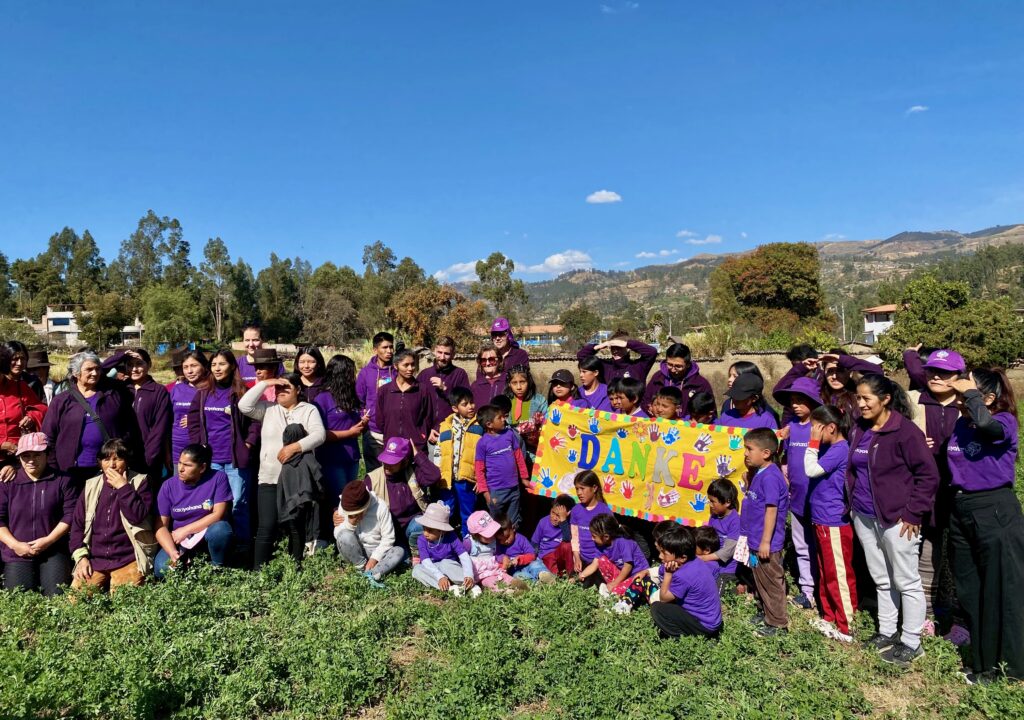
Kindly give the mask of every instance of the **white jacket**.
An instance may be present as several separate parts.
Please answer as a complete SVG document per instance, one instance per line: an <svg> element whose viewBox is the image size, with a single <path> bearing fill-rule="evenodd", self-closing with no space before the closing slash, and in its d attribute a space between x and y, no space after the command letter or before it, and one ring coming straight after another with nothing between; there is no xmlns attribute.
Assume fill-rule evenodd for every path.
<svg viewBox="0 0 1024 720"><path fill-rule="evenodd" d="M334 533L337 540L342 532L355 532L369 558L379 562L395 543L395 533L392 517L387 504L382 502L371 492L370 505L357 526L353 526L348 520L348 513L342 509L339 502L338 512L345 520L335 528Z"/></svg>
<svg viewBox="0 0 1024 720"><path fill-rule="evenodd" d="M240 412L255 421L262 422L260 460L258 484L277 484L281 466L277 458L278 452L283 448L283 432L288 424L301 424L308 434L298 442L303 452L309 452L323 444L325 437L325 429L317 406L301 401L288 412L277 403L265 400L262 396L268 386L266 382L260 381L243 395L238 404Z"/></svg>

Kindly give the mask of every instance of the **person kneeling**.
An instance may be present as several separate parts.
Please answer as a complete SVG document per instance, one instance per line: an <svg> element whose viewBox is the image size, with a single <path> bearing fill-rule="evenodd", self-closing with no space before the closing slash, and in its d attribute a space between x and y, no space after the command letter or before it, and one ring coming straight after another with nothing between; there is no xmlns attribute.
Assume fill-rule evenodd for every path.
<svg viewBox="0 0 1024 720"><path fill-rule="evenodd" d="M396 544L394 526L388 506L367 489L364 483L353 482L347 484L341 494L341 501L335 517L334 536L342 562L351 564L363 573L373 587L383 587L382 578L400 565L405 557L405 550Z"/></svg>
<svg viewBox="0 0 1024 720"><path fill-rule="evenodd" d="M660 586L659 601L651 604L651 617L663 637L698 636L717 638L721 631L723 622L720 597L714 577L707 563L696 560L696 543L691 529L681 526L666 531L659 540L659 555L663 565L663 577Z"/></svg>

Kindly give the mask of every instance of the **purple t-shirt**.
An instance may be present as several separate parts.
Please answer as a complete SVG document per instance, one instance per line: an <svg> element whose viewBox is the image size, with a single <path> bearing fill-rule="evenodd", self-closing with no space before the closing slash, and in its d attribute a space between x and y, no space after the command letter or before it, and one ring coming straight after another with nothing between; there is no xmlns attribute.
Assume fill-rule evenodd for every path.
<svg viewBox="0 0 1024 720"><path fill-rule="evenodd" d="M528 537L517 532L511 544L505 545L499 542L496 547L496 556L506 556L511 558L515 558L522 555L532 555L536 552Z"/></svg>
<svg viewBox="0 0 1024 720"><path fill-rule="evenodd" d="M638 544L634 540L624 537L617 537L607 546L596 548L621 571L625 563L630 563L632 567L630 572L631 576L650 567Z"/></svg>
<svg viewBox="0 0 1024 720"><path fill-rule="evenodd" d="M713 631L720 627L722 623L721 601L714 575L709 563L696 560L686 562L672 574L668 587L675 599L674 601L697 619L706 630Z"/></svg>
<svg viewBox="0 0 1024 720"><path fill-rule="evenodd" d="M819 452L818 465L826 471L824 475L810 479L809 494L810 511L812 523L819 525L835 527L849 524L849 518L846 509L845 495L846 487L846 474L849 457L849 445L844 439L829 446L823 454Z"/></svg>
<svg viewBox="0 0 1024 720"><path fill-rule="evenodd" d="M197 392L196 388L186 382L173 384L170 392L171 398L173 417L171 438L172 448L172 463L176 466L182 450L190 443L189 436L189 431L187 427L181 427L181 422L187 415L192 402Z"/></svg>
<svg viewBox="0 0 1024 720"><path fill-rule="evenodd" d="M80 450L76 460L76 467L86 468L98 466L98 453L104 441L99 425L94 422L90 414L86 412L80 439ZM97 414L97 408L99 393L94 393L91 397L85 398L92 410L93 414Z"/></svg>
<svg viewBox="0 0 1024 720"><path fill-rule="evenodd" d="M531 537L532 544L537 548L537 553L541 558L555 551L563 541L564 537L563 532L563 525L557 527L552 524L549 516L545 516L538 523Z"/></svg>
<svg viewBox="0 0 1024 720"><path fill-rule="evenodd" d="M572 405L582 408L592 408L599 411L613 412L607 392L607 386L603 383L598 383L595 389L589 393L581 386L578 389L578 398L571 401Z"/></svg>
<svg viewBox="0 0 1024 720"><path fill-rule="evenodd" d="M205 420L208 442L212 450L212 460L216 463L233 463L233 457L232 449L233 443L231 407L232 407L231 388L225 388L215 387L212 392L207 394L203 410L205 414Z"/></svg>
<svg viewBox="0 0 1024 720"><path fill-rule="evenodd" d="M581 503L577 503L570 512L569 521L571 525L577 527L580 550L580 556L585 565L591 562L600 554L593 540L590 530L590 523L595 516L603 513L612 514L610 507L600 500L592 509L588 509Z"/></svg>
<svg viewBox="0 0 1024 720"><path fill-rule="evenodd" d="M788 478L790 489L790 508L792 513L800 517L805 517L808 511L808 496L809 480L804 469L804 455L810 440L811 424L809 420L802 424L795 420L789 423L790 434L786 441L787 467Z"/></svg>
<svg viewBox="0 0 1024 720"><path fill-rule="evenodd" d="M756 411L746 416L740 416L738 412L731 407L723 411L714 424L750 429L765 428L773 430L778 430L778 425L775 416L767 410L759 412Z"/></svg>
<svg viewBox="0 0 1024 720"><path fill-rule="evenodd" d="M257 381L256 370L248 359L248 356L244 354L237 359L237 371L241 379L246 386L251 388ZM282 376L286 373L286 369L283 363L279 363L277 375L278 377Z"/></svg>
<svg viewBox="0 0 1024 720"><path fill-rule="evenodd" d="M316 449L316 456L322 467L350 467L358 463L360 458L359 443L359 436L354 436L343 440L334 442L326 442ZM320 411L321 417L327 431L341 431L350 429L360 421L360 413L356 410L347 411L339 409L331 392L324 391L319 393L314 399L314 403Z"/></svg>
<svg viewBox="0 0 1024 720"><path fill-rule="evenodd" d="M873 494L870 484L869 475L869 449L874 437L874 432L869 430L864 432L856 448L853 449L850 468L853 474L854 482L852 497L852 507L858 514L868 517L876 517Z"/></svg>
<svg viewBox="0 0 1024 720"><path fill-rule="evenodd" d="M488 491L515 488L519 486L519 472L515 457L515 451L521 448L517 433L506 427L502 432L495 434L488 432L481 437L476 446L475 455L475 461L484 463Z"/></svg>
<svg viewBox="0 0 1024 720"><path fill-rule="evenodd" d="M720 541L724 544L724 539L738 540L741 533L740 526L740 515L734 510L729 510L725 516L719 518L712 515L709 520L708 525L716 530ZM736 574L737 564L736 559L732 559L723 566L719 563L710 563L717 568L720 568L721 572L728 574Z"/></svg>
<svg viewBox="0 0 1024 720"><path fill-rule="evenodd" d="M429 542L425 536L419 536L417 543L420 558L437 562L447 559L458 561L459 555L467 552L463 543L454 532L447 532L435 543Z"/></svg>
<svg viewBox="0 0 1024 720"><path fill-rule="evenodd" d="M232 494L227 475L222 471L209 471L194 485L188 485L180 480L176 474L164 482L159 491L157 505L160 516L171 518L171 529L184 526L203 518L211 513L215 504L232 501Z"/></svg>
<svg viewBox="0 0 1024 720"><path fill-rule="evenodd" d="M1004 436L1000 442L985 442L975 438L976 431L970 418L962 417L957 421L947 447L948 458L951 477L951 485L969 491L989 490L1013 485L1015 478L1015 465L1018 443L1018 421L1007 411L993 414L993 418L1003 426Z"/></svg>
<svg viewBox="0 0 1024 720"><path fill-rule="evenodd" d="M784 546L786 517L789 509L789 493L784 476L778 466L771 464L761 469L754 475L742 501L740 518L742 535L746 536L751 552L756 552L760 545L764 528L766 507L777 506L777 516L770 544L770 552L780 552Z"/></svg>

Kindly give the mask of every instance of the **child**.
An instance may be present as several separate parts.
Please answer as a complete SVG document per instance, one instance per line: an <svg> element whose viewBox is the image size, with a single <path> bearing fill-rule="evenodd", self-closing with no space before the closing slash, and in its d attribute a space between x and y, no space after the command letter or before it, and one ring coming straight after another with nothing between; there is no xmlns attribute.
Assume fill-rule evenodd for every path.
<svg viewBox="0 0 1024 720"><path fill-rule="evenodd" d="M477 591L473 595L479 595L480 591L475 586L473 567L470 557L462 543L453 532L453 528L449 523L449 510L443 503L436 502L430 504L417 519L424 530L417 540L420 562L413 567L412 576L424 585L459 595L464 591Z"/></svg>
<svg viewBox="0 0 1024 720"><path fill-rule="evenodd" d="M506 375L506 386L505 395L511 402L510 423L519 434L524 447L528 470L532 468L535 459L540 433L548 407L547 401L537 393L533 376L527 366L517 365L509 370Z"/></svg>
<svg viewBox="0 0 1024 720"><path fill-rule="evenodd" d="M621 377L612 381L608 388L610 403L615 412L621 415L634 416L646 419L650 417L640 406L645 386L642 380L632 377Z"/></svg>
<svg viewBox="0 0 1024 720"><path fill-rule="evenodd" d="M715 422L717 415L714 398L710 393L702 392L697 392L690 398L689 407L689 413L684 419L703 424L710 424Z"/></svg>
<svg viewBox="0 0 1024 720"><path fill-rule="evenodd" d="M497 540L497 559L502 568L522 580L541 580L546 583L554 582L555 576L545 569L535 573L527 573L528 568L534 567L534 563L538 561L537 551L526 536L518 533L507 517L501 515L495 519L499 526L495 539Z"/></svg>
<svg viewBox="0 0 1024 720"><path fill-rule="evenodd" d="M573 405L583 408L592 408L599 411L612 412L612 407L609 401L607 387L601 380L600 374L603 366L601 360L595 357L588 357L579 361L578 369L579 369L580 382Z"/></svg>
<svg viewBox="0 0 1024 720"><path fill-rule="evenodd" d="M748 470L747 485L740 515L741 533L736 550L736 559L751 566L761 610L754 620L759 625L758 634L764 637L787 633L788 617L786 605L786 590L782 561L786 517L789 507L789 493L782 471L772 462L779 445L773 429L757 428L748 432L744 438L744 462Z"/></svg>
<svg viewBox="0 0 1024 720"><path fill-rule="evenodd" d="M675 521L669 520L665 520L657 523L652 529L652 539L654 543L656 553L660 553L659 541L664 534L673 528L680 526ZM660 585L663 568L660 564L657 568L652 568L649 576L654 586L650 598L651 603L657 601L658 597L658 591L657 589Z"/></svg>
<svg viewBox="0 0 1024 720"><path fill-rule="evenodd" d="M572 402L577 392L577 387L571 371L560 369L554 372L551 377L549 383L549 389L547 400L549 405L557 401Z"/></svg>
<svg viewBox="0 0 1024 720"><path fill-rule="evenodd" d="M707 564L713 575L720 592L722 588L721 569L715 554L722 547L717 531L708 525L704 525L694 529L694 538L696 550L696 558L701 562L706 557L714 558L715 562L708 562Z"/></svg>
<svg viewBox="0 0 1024 720"><path fill-rule="evenodd" d="M462 542L470 557L475 576L482 586L496 592L506 589L522 590L527 588L525 581L510 576L498 557L498 547L495 537L500 529L500 524L485 511L480 510L471 514L467 523L469 534Z"/></svg>
<svg viewBox="0 0 1024 720"><path fill-rule="evenodd" d="M578 573L595 560L599 554L591 536L590 525L593 518L600 514L611 514L611 509L604 501L602 488L598 475L591 470L579 472L574 480L574 488L579 502L571 510L569 515L571 535L571 547L573 555L573 571Z"/></svg>
<svg viewBox="0 0 1024 720"><path fill-rule="evenodd" d="M699 559L713 564L719 571L718 576L720 588L736 581L737 563L733 556L740 533L740 518L736 508L738 504L738 493L735 485L727 478L718 478L708 486L707 493L710 505L711 516L707 526L715 530L718 536L719 544L717 549L708 553L698 553Z"/></svg>
<svg viewBox="0 0 1024 720"><path fill-rule="evenodd" d="M660 389L655 396L651 405L651 412L654 418L673 420L678 419L679 415L679 410L683 401L682 393L677 387L667 386Z"/></svg>
<svg viewBox="0 0 1024 720"><path fill-rule="evenodd" d="M853 567L853 530L846 504L845 486L849 453L849 447L845 437L850 419L835 406L823 405L814 409L810 416L812 428L809 443L804 455L804 470L809 480L810 517L816 541L821 619L814 625L827 636L845 642L852 642L851 623L858 604L855 574Z"/></svg>
<svg viewBox="0 0 1024 720"><path fill-rule="evenodd" d="M472 392L467 388L459 386L453 388L448 395L452 413L439 427L438 445L440 454L441 490L439 497L453 512L457 509L461 534L465 537L468 517L475 509L477 498L475 471L476 447L485 431L477 420Z"/></svg>
<svg viewBox="0 0 1024 720"><path fill-rule="evenodd" d="M752 429L757 428L769 428L775 431L778 427L778 423L775 417L768 408L763 398L764 382L760 376L752 373L745 373L736 377L732 387L725 393L733 404L718 419L718 424L735 427Z"/></svg>
<svg viewBox="0 0 1024 720"><path fill-rule="evenodd" d="M599 514L591 522L591 534L600 554L579 576L585 587L599 585L599 593L604 597L615 595L623 597L612 609L619 613L629 613L634 606L646 603L654 586L649 577L649 563L638 545L612 514Z"/></svg>
<svg viewBox="0 0 1024 720"><path fill-rule="evenodd" d="M517 434L507 427L505 414L493 405L486 405L478 410L478 421L486 431L477 443L475 453L475 467L478 491L483 494L488 507L495 513L506 514L517 527L520 521L520 482L526 485L529 477Z"/></svg>
<svg viewBox="0 0 1024 720"><path fill-rule="evenodd" d="M528 579L535 579L545 582L549 582L559 575L568 576L573 572L573 555L571 541L570 526L567 519L577 502L570 496L565 494L560 494L554 500L549 514L539 521L530 540L539 557L516 575ZM544 577L545 573L550 574L550 579Z"/></svg>
<svg viewBox="0 0 1024 720"><path fill-rule="evenodd" d="M693 533L689 528L678 526L666 531L659 540L659 558L663 564L663 573L658 601L651 604L651 617L663 637L698 636L717 638L721 631L723 622L719 592L707 563L695 561L696 546Z"/></svg>
<svg viewBox="0 0 1024 720"><path fill-rule="evenodd" d="M814 547L814 531L811 525L808 507L808 489L809 481L804 471L804 455L811 436L811 411L821 405L820 382L804 377L797 379L785 389L775 391L774 398L782 405L789 408L788 436L784 442L786 476L790 487L791 535L797 561L800 593L792 599L793 604L804 609L814 609L815 603L816 567L812 566L812 559L816 554Z"/></svg>

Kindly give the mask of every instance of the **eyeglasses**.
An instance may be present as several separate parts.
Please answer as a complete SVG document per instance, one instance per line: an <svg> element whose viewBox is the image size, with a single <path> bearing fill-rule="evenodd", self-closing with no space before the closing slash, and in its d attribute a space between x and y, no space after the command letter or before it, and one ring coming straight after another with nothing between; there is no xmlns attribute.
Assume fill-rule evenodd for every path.
<svg viewBox="0 0 1024 720"><path fill-rule="evenodd" d="M487 357L489 358L481 358L481 365L496 365L498 362L497 358L493 358Z"/></svg>

